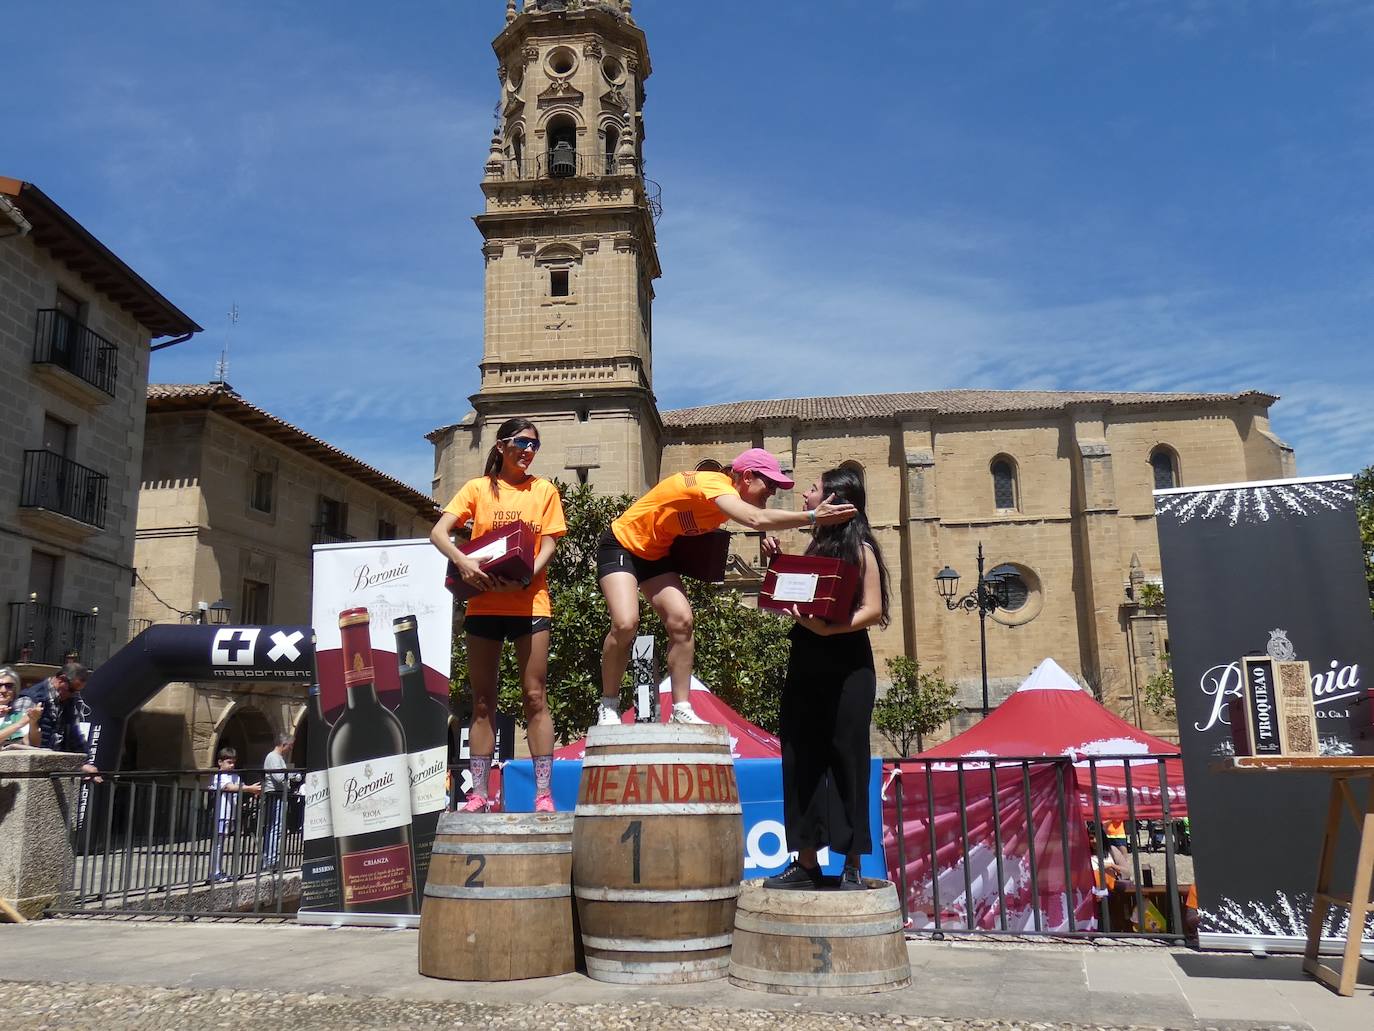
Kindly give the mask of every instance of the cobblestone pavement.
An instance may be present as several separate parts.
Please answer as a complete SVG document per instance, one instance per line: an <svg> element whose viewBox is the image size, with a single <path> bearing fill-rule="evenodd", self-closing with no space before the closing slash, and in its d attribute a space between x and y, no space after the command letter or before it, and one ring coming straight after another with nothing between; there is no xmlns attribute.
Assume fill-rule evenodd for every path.
<svg viewBox="0 0 1374 1031"><path fill-rule="evenodd" d="M242 1029L283 1031L322 1028L338 1031L399 1027L411 1031L453 1028L628 1031L849 1031L913 1028L930 1031L1129 1031L1121 1025L1012 1022L808 1011L805 1002L796 1003L796 1012L669 1007L652 1003L580 1005L551 1003L506 1005L408 1002L401 1000L222 989L209 991L70 983L0 982L0 1008L6 1028L61 1028L65 1031L139 1031L157 1029ZM1272 1029L1284 1026L1224 1022L1215 1024L1187 1024L1187 1029L1238 1031L1244 1028Z"/></svg>

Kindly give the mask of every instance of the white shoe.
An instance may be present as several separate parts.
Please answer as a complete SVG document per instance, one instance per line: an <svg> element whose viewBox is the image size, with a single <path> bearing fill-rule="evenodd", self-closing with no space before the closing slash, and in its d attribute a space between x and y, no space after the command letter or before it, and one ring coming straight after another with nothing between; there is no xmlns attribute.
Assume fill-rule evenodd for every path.
<svg viewBox="0 0 1374 1031"><path fill-rule="evenodd" d="M671 713L670 722L676 724L689 724L704 725L709 722L701 718L696 714L690 703L675 703Z"/></svg>
<svg viewBox="0 0 1374 1031"><path fill-rule="evenodd" d="M613 726L620 725L621 721L620 714L614 709L598 703L596 726Z"/></svg>

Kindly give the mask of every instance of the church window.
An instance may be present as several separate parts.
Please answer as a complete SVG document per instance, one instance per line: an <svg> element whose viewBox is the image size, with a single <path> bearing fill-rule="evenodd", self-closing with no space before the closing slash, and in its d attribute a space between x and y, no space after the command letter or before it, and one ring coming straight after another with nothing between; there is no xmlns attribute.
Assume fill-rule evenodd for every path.
<svg viewBox="0 0 1374 1031"><path fill-rule="evenodd" d="M604 135L605 145L604 151L605 157L605 173L614 174L616 170L616 152L619 140L618 130L613 126L607 125Z"/></svg>
<svg viewBox="0 0 1374 1031"><path fill-rule="evenodd" d="M995 508L1000 511L1016 511L1019 507L1016 468L1014 460L1007 456L999 456L993 460L990 468L993 482Z"/></svg>
<svg viewBox="0 0 1374 1031"><path fill-rule="evenodd" d="M555 297L566 297L570 295L570 272L566 269L551 269L550 274L550 296Z"/></svg>
<svg viewBox="0 0 1374 1031"><path fill-rule="evenodd" d="M512 131L511 142L511 157L516 177L523 175L524 148L524 138L523 133L518 127Z"/></svg>
<svg viewBox="0 0 1374 1031"><path fill-rule="evenodd" d="M1005 563L994 568L991 572L989 578L1000 578L1001 585L997 592L1003 609L1008 612L1015 612L1025 607L1030 595L1030 589L1019 568L1012 563Z"/></svg>
<svg viewBox="0 0 1374 1031"><path fill-rule="evenodd" d="M1154 489L1158 490L1174 488L1180 486L1177 462L1177 458L1174 452L1168 446L1159 446L1154 449L1150 456L1150 464L1152 468Z"/></svg>

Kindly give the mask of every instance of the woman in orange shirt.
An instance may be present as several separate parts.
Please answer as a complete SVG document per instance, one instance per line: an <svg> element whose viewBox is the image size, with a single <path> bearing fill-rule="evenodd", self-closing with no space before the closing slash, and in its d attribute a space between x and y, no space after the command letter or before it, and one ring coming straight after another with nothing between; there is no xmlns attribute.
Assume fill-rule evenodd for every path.
<svg viewBox="0 0 1374 1031"><path fill-rule="evenodd" d="M431 533L431 542L455 564L464 582L481 591L467 602L465 628L470 680L473 692L473 713L469 736L472 789L463 812L489 811L488 778L495 745L492 717L497 707L498 672L502 648L507 639L514 644L521 677L524 713L536 784L535 812L552 812L551 771L554 731L546 703L546 682L552 611L546 572L558 539L567 530L559 493L551 482L530 474L529 468L541 444L538 430L529 419L517 418L501 423L481 477L466 482L446 508ZM470 524L473 537L521 520L535 531L533 574L528 585L492 578L481 570L479 562L460 552L449 536L454 529Z"/></svg>
<svg viewBox="0 0 1374 1031"><path fill-rule="evenodd" d="M795 481L783 472L775 456L762 448L752 448L735 458L727 472L686 472L667 477L637 501L613 523L600 542L597 558L599 582L610 612L611 628L603 644L602 667L603 695L598 708L598 725L619 724L619 694L639 622L639 594L643 594L665 625L669 641L667 661L673 699L672 722L701 723L689 702L694 650L693 614L669 551L676 536L703 534L733 520L755 530L777 530L842 523L853 517L857 509L827 497L810 511L784 511L765 507L778 487L791 488Z"/></svg>

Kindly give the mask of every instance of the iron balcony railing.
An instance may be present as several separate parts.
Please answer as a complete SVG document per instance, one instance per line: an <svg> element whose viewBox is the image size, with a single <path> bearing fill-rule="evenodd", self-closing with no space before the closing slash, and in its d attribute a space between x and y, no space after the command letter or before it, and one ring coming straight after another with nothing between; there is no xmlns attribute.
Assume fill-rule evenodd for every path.
<svg viewBox="0 0 1374 1031"><path fill-rule="evenodd" d="M114 344L80 323L69 315L57 309L40 309L37 314L33 363L59 366L113 397L115 393L117 373L117 349Z"/></svg>
<svg viewBox="0 0 1374 1031"><path fill-rule="evenodd" d="M9 603L9 634L6 662L59 665L68 654L75 653L83 661L90 663L94 657L90 652L94 643L95 616L90 613L32 601Z"/></svg>
<svg viewBox="0 0 1374 1031"><path fill-rule="evenodd" d="M19 507L42 509L62 514L83 523L103 529L105 525L108 485L108 477L53 452L42 450L25 450Z"/></svg>
<svg viewBox="0 0 1374 1031"><path fill-rule="evenodd" d="M504 177L509 180L553 180L578 178L595 179L629 174L639 177L645 192L646 201L655 223L662 215L661 186L655 181L643 176L641 168L637 162L628 173L621 170L618 160L614 156L601 153L565 150L557 152L551 151L533 155L526 155L519 159L509 158L503 161Z"/></svg>
<svg viewBox="0 0 1374 1031"><path fill-rule="evenodd" d="M313 544L349 543L357 539L353 536L342 532L336 527L325 524L312 524Z"/></svg>

